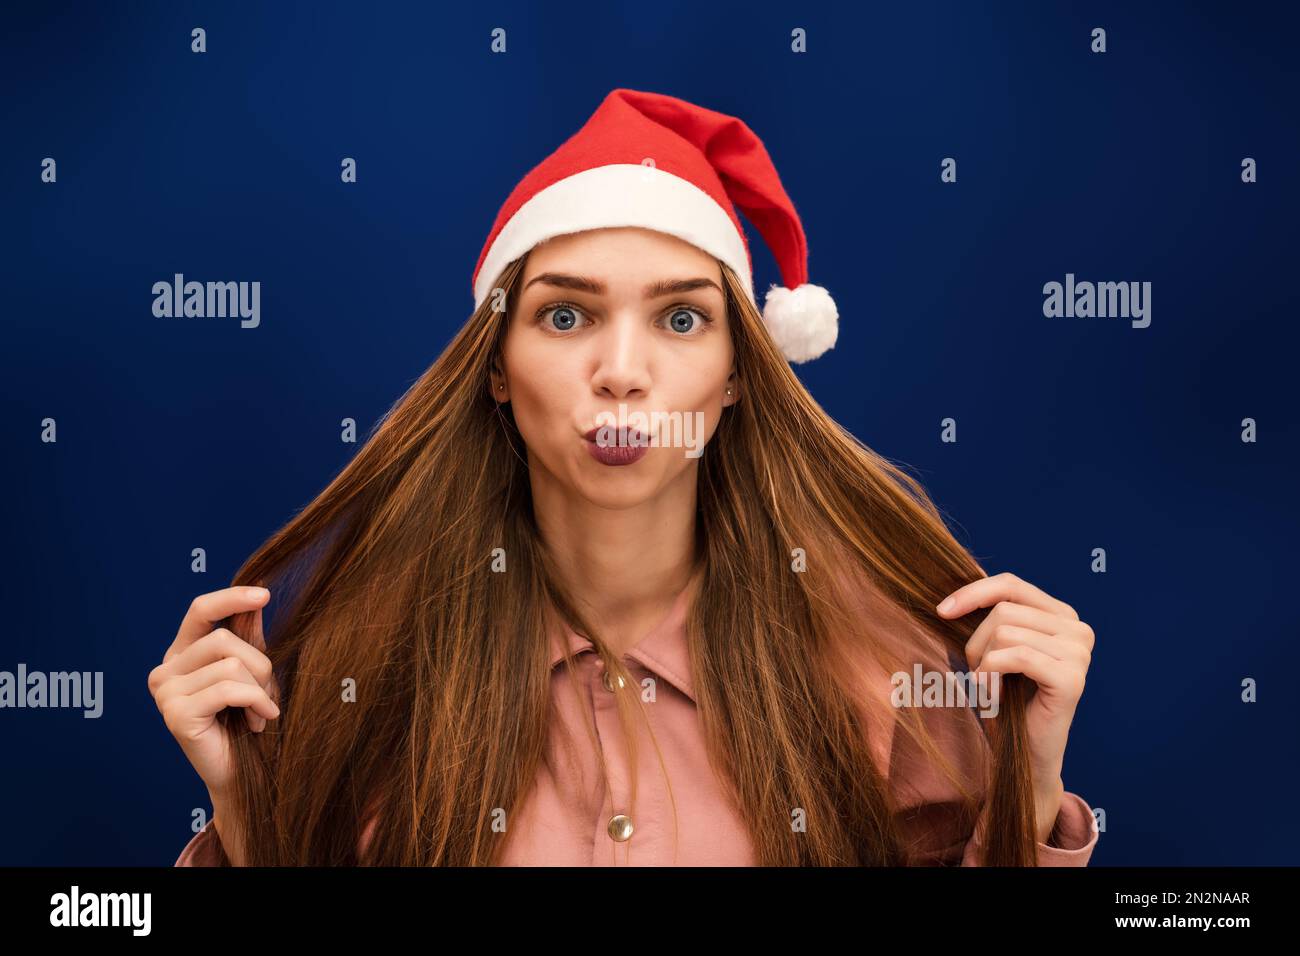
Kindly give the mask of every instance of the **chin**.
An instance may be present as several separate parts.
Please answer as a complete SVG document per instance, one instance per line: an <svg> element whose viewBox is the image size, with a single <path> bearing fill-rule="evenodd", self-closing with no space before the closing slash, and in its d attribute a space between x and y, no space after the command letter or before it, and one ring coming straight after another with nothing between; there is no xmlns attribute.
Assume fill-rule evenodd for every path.
<svg viewBox="0 0 1300 956"><path fill-rule="evenodd" d="M577 480L576 490L585 499L596 506L613 510L619 510L636 506L652 498L659 489L658 475L647 472L636 474L637 465L622 467L611 467L593 464L583 469Z"/></svg>

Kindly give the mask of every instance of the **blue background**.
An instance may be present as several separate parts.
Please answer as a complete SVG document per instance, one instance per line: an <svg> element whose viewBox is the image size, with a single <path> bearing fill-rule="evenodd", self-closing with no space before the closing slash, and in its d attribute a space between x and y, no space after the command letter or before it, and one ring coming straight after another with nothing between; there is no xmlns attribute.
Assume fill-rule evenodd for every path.
<svg viewBox="0 0 1300 956"><path fill-rule="evenodd" d="M583 123L611 87L663 91L742 118L764 139L810 237L810 280L829 288L843 316L836 349L798 371L817 401L869 445L914 470L987 571L1010 570L1075 606L1098 634L1095 655L1066 756L1064 783L1108 816L1093 864L1298 864L1295 592L1295 387L1296 23L1290 14L1254 4L942 4L658 3L448 5L199 3L31 4L6 10L0 186L6 241L3 371L3 669L105 671L105 714L93 721L74 710L0 710L6 785L0 789L0 864L171 864L207 794L163 724L145 685L193 595L224 586L246 556L326 485L359 446L339 442L339 420L354 417L363 433L434 359L471 312L471 272L497 210L519 178ZM261 328L241 329L236 319L155 319L151 285L178 272L197 280L262 281ZM1119 319L1044 318L1042 285L1072 272L1081 280L1153 282L1150 328ZM779 280L769 253L752 229L757 289ZM940 443L940 419L957 418L959 442ZM508 53L489 53L490 30L507 28ZM358 159L358 183L339 182L343 156ZM1089 52L1092 27L1107 28L1108 53ZM58 419L58 443L40 442L40 419ZM958 183L940 183L939 162L958 159ZM807 29L808 53L790 53L791 28ZM1240 702L1242 678L1259 680L1259 702ZM1259 161L1259 183L1240 182L1244 156ZM192 27L207 29L208 53L190 52ZM189 571L193 547L207 548L207 574ZM58 160L58 183L39 181L45 156ZM1240 441L1242 418L1258 420L1258 443ZM1107 573L1089 571L1094 547L1107 549Z"/></svg>

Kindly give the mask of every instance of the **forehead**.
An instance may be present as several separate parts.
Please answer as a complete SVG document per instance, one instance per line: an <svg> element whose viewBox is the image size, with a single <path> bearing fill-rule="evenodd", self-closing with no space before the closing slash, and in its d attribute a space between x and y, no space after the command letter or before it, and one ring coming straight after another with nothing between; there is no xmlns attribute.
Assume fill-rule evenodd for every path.
<svg viewBox="0 0 1300 956"><path fill-rule="evenodd" d="M639 227L615 227L590 230L553 237L537 245L530 251L523 277L525 281L542 272L567 271L610 282L621 279L708 277L721 284L721 270L715 257L676 236Z"/></svg>

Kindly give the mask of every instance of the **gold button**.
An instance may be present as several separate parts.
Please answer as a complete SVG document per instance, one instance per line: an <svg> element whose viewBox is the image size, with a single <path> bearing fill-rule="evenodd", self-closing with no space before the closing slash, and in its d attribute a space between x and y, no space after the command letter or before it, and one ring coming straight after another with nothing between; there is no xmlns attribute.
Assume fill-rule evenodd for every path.
<svg viewBox="0 0 1300 956"><path fill-rule="evenodd" d="M612 817L609 822L607 830L612 839L618 842L625 842L631 837L634 828L630 817L623 814L619 814Z"/></svg>
<svg viewBox="0 0 1300 956"><path fill-rule="evenodd" d="M602 673L602 683L606 690L612 693L614 690L610 677L609 670L605 669ZM618 685L620 689L625 685L625 681L620 674L618 677Z"/></svg>

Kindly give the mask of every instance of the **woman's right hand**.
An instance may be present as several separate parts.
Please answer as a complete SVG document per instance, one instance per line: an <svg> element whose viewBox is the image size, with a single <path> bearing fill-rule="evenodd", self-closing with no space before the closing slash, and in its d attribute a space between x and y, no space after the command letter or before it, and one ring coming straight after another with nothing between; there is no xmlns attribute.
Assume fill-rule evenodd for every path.
<svg viewBox="0 0 1300 956"><path fill-rule="evenodd" d="M261 609L270 597L266 588L232 587L199 595L194 599L160 665L151 670L147 684L164 721L215 800L228 791L234 769L229 735L216 717L225 707L242 707L251 731L262 732L268 720L278 718L277 688L270 660L265 653ZM234 613L257 610L251 644L226 628L213 626Z"/></svg>

